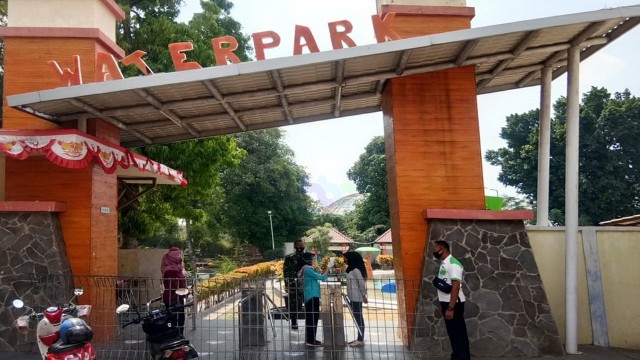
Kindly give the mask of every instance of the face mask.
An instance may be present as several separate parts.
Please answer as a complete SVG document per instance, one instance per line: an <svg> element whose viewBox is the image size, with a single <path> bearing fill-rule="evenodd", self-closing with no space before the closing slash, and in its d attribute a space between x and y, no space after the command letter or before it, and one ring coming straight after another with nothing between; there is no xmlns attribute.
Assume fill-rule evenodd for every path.
<svg viewBox="0 0 640 360"><path fill-rule="evenodd" d="M301 248L295 248L295 250L298 254L302 254L303 253L305 248L303 247Z"/></svg>
<svg viewBox="0 0 640 360"><path fill-rule="evenodd" d="M444 254L442 252L438 253L439 252L433 252L433 255L435 259L440 260L442 255Z"/></svg>

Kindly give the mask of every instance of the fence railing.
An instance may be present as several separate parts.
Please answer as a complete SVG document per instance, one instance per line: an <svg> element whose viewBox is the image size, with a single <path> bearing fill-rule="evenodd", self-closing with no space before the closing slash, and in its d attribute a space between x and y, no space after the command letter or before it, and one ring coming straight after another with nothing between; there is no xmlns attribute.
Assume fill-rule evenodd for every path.
<svg viewBox="0 0 640 360"><path fill-rule="evenodd" d="M319 320L315 339L323 343L321 347L307 347L305 316L306 309L302 307L296 312L289 311L288 299L297 289L286 289L280 278L242 280L212 296L196 297L198 304L187 310L184 335L197 349L202 359L243 359L247 358L274 359L303 358L412 358L422 356L418 351L409 352L400 337L408 332L398 312L398 298L396 292L400 285L405 289L412 288L418 293L417 282L400 284L394 279L376 279L367 281L368 304L363 305L364 329L358 327L348 300L344 284L334 283L322 286ZM99 358L142 359L148 355L147 338L140 325L132 325L125 328L120 326L154 309L162 309L162 302L148 303L151 299L162 296L162 279L76 276L64 277L49 276L33 278L33 291L17 295L38 312L51 305L68 301L75 286L85 288L85 295L79 298L78 304L93 304L91 315L86 319L96 334L93 343ZM34 325L27 335L16 336L15 329L10 336L14 341L11 345L17 352L33 352L37 351ZM364 346L354 347L348 344L355 340L360 332L364 332ZM130 304L129 311L116 315L116 307L122 303ZM10 309L11 316L0 316L7 322L21 314L18 309ZM291 317L297 317L298 327L292 329ZM4 328L12 325L3 323ZM198 291L198 283L193 286Z"/></svg>

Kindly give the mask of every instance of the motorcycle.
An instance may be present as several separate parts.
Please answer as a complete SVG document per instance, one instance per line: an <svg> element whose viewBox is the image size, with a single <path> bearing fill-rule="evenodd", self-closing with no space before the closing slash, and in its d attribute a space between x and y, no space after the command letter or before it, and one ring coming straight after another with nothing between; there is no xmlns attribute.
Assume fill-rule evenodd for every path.
<svg viewBox="0 0 640 360"><path fill-rule="evenodd" d="M134 319L122 325L122 329L133 324L142 324L143 331L146 335L146 340L152 360L183 360L198 359L198 354L196 350L184 336L180 332L177 326L177 317L176 313L182 310L186 307L193 306L193 303L179 304L163 309L151 309L151 304L162 300L161 296L150 301L147 305L148 312L144 317L136 310ZM130 309L128 304L122 304L116 309L116 313L121 314L126 312ZM183 296L190 292L186 289L177 289L176 294Z"/></svg>
<svg viewBox="0 0 640 360"><path fill-rule="evenodd" d="M76 305L75 301L77 297L83 294L83 289L77 287L74 291L74 295L67 305L47 307L43 313L38 313L32 308L26 307L30 312L17 318L14 324L19 331L28 331L30 323L37 322L36 333L37 342L40 353L44 360L96 360L95 350L90 342L93 337L93 331L85 321L79 317L88 316L91 310L91 305ZM14 299L13 307L19 309L26 306L21 299Z"/></svg>

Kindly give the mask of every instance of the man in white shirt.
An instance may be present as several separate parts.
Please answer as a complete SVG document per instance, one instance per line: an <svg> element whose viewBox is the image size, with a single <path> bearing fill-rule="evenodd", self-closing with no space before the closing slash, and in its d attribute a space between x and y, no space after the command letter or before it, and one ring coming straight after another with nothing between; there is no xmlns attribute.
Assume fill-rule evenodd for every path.
<svg viewBox="0 0 640 360"><path fill-rule="evenodd" d="M463 277L463 268L461 263L450 254L450 248L448 243L444 241L435 241L432 247L434 259L441 261L441 265L437 276L445 281L452 286L451 293L446 293L438 289L438 298L440 303L452 349L451 360L470 360L469 342L464 315L465 296L461 289L461 284Z"/></svg>

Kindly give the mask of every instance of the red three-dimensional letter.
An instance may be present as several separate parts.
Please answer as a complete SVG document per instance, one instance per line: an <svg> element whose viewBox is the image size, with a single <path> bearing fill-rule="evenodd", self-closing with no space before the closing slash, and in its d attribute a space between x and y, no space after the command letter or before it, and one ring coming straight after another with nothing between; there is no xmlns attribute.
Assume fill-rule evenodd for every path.
<svg viewBox="0 0 640 360"><path fill-rule="evenodd" d="M348 34L353 30L353 25L347 20L341 20L343 21L330 22L328 25L333 49L342 49L344 43L349 47L355 47L356 43L350 38ZM342 27L343 31L339 31L338 27Z"/></svg>
<svg viewBox="0 0 640 360"><path fill-rule="evenodd" d="M238 42L234 37L230 36L221 37L212 39L212 43L214 54L215 59L217 65L227 65L229 61L236 64L242 61L232 52L238 48ZM223 48L223 44L229 45Z"/></svg>
<svg viewBox="0 0 640 360"><path fill-rule="evenodd" d="M252 36L257 60L265 60L265 54L264 50L267 48L274 48L280 45L281 38L277 33L273 31L266 31L262 32L253 33ZM265 39L270 39L270 42L265 42Z"/></svg>
<svg viewBox="0 0 640 360"><path fill-rule="evenodd" d="M200 64L196 62L185 62L186 58L185 51L193 50L193 44L190 42L182 42L178 43L173 43L168 45L168 46L175 69L178 71L197 69L201 68Z"/></svg>
<svg viewBox="0 0 640 360"><path fill-rule="evenodd" d="M80 59L79 55L75 55L71 58L73 58L74 67L74 71L72 71L68 68L61 69L57 62L53 60L48 61L48 63L52 68L55 74L58 75L63 87L64 86L81 85L82 83L82 77Z"/></svg>
<svg viewBox="0 0 640 360"><path fill-rule="evenodd" d="M146 63L142 58L147 53L140 50L138 50L133 53L123 58L121 61L125 66L134 65L139 69L146 75L153 75L153 73Z"/></svg>
<svg viewBox="0 0 640 360"><path fill-rule="evenodd" d="M97 82L120 79L124 78L122 73L119 67L116 59L110 54L98 51L96 54L96 66L95 81Z"/></svg>
<svg viewBox="0 0 640 360"><path fill-rule="evenodd" d="M377 42L379 43L384 42L388 40L398 40L402 38L392 29L393 22L395 18L395 12L390 12L381 17L377 15L372 15L372 21Z"/></svg>
<svg viewBox="0 0 640 360"><path fill-rule="evenodd" d="M293 54L298 55L302 54L302 48L306 46L312 54L314 52L319 52L319 49L315 39L310 29L306 26L296 25L295 30L294 49ZM306 43L302 44L301 41L304 37Z"/></svg>

